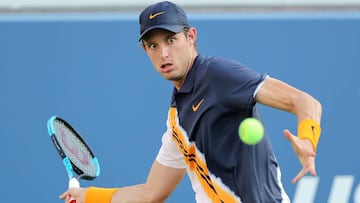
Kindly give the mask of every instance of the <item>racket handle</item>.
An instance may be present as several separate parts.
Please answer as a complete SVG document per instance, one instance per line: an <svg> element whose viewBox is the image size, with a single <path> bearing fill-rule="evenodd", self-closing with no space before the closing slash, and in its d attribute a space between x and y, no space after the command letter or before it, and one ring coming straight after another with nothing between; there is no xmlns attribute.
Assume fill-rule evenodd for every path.
<svg viewBox="0 0 360 203"><path fill-rule="evenodd" d="M79 188L80 186L80 185L79 181L75 178L71 178L69 181L69 188ZM76 203L76 200L75 199L71 197L69 201L67 202L70 203Z"/></svg>
<svg viewBox="0 0 360 203"><path fill-rule="evenodd" d="M76 200L72 198L67 202L70 203L76 203Z"/></svg>

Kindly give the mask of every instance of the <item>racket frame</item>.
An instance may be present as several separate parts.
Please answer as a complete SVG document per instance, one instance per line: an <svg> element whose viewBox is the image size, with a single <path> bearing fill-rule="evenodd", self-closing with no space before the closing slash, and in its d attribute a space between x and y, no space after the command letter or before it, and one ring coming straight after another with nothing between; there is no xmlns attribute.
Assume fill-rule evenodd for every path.
<svg viewBox="0 0 360 203"><path fill-rule="evenodd" d="M48 132L53 144L61 158L66 170L70 181L73 178L81 179L92 180L99 176L100 174L100 166L98 160L95 156L88 144L85 141L77 131L67 122L63 119L59 117L56 116L52 116L48 121L47 125L48 129ZM63 123L69 130L73 132L73 133L83 144L86 147L90 154L92 158L91 163L95 165L97 170L95 176L92 176L84 173L80 168L75 165L65 153L61 146L60 145L55 135L54 123L56 119L57 120ZM74 171L78 176L77 178L74 173Z"/></svg>

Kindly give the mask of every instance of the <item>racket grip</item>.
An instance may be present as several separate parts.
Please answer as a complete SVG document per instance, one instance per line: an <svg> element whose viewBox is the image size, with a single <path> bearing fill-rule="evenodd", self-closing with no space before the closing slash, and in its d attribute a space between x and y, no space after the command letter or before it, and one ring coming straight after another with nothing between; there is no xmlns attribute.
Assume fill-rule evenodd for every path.
<svg viewBox="0 0 360 203"><path fill-rule="evenodd" d="M72 198L67 202L70 203L76 203L76 200Z"/></svg>
<svg viewBox="0 0 360 203"><path fill-rule="evenodd" d="M71 178L69 181L69 188L79 188L80 186L80 185L79 181L75 178ZM67 202L70 203L76 203L76 200L75 199L71 197L69 201Z"/></svg>

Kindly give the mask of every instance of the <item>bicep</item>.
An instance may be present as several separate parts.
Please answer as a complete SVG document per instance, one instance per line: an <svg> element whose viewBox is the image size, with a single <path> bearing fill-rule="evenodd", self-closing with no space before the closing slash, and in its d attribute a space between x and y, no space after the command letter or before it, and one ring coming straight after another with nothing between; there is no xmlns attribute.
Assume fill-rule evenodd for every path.
<svg viewBox="0 0 360 203"><path fill-rule="evenodd" d="M306 118L311 118L320 123L320 119L322 111L321 105L318 101L308 94L287 84L287 83L281 81L270 77L267 77L264 82L258 91L255 96L255 101L264 105L296 114L298 120L302 120Z"/></svg>
<svg viewBox="0 0 360 203"><path fill-rule="evenodd" d="M255 96L255 101L264 105L279 109L290 112L295 113L294 110L294 102L293 102L298 94L299 94L299 90L298 90L283 82L279 80L269 77L267 77L259 89Z"/></svg>

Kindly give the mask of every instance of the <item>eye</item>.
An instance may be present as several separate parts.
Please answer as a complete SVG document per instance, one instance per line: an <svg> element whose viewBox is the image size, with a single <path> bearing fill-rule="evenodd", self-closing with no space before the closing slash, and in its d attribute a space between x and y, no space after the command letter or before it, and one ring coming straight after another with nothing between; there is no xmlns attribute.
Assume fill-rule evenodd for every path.
<svg viewBox="0 0 360 203"><path fill-rule="evenodd" d="M154 43L149 43L148 46L148 48L153 50L154 49L156 48L156 44Z"/></svg>
<svg viewBox="0 0 360 203"><path fill-rule="evenodd" d="M173 44L175 42L175 38L173 37L169 37L167 41L169 44Z"/></svg>

